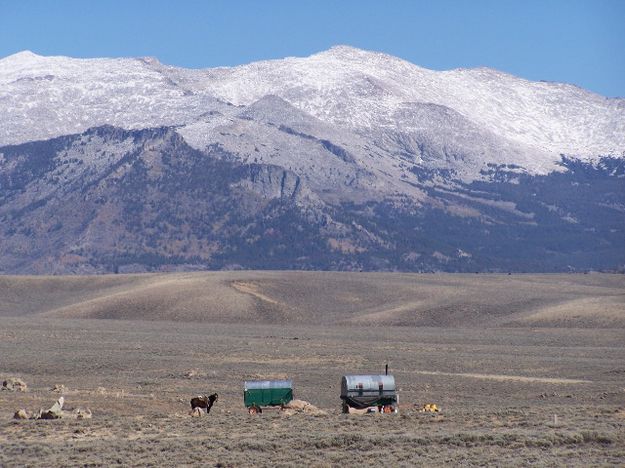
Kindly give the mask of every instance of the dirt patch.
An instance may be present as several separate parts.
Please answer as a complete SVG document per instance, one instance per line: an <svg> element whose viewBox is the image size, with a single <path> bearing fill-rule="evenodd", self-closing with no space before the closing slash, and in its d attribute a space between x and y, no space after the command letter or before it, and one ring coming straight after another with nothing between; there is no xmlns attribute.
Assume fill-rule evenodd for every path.
<svg viewBox="0 0 625 468"><path fill-rule="evenodd" d="M564 384L588 384L593 382L586 380L575 379L555 378L531 377L514 375L492 374L464 373L453 373L434 371L415 371L416 374L438 376L436 375L480 379L499 381L526 382L531 383Z"/></svg>
<svg viewBox="0 0 625 468"><path fill-rule="evenodd" d="M231 283L233 288L240 292L251 295L254 297L270 304L281 305L281 303L269 297L261 292L259 286L253 283L247 282L235 281Z"/></svg>

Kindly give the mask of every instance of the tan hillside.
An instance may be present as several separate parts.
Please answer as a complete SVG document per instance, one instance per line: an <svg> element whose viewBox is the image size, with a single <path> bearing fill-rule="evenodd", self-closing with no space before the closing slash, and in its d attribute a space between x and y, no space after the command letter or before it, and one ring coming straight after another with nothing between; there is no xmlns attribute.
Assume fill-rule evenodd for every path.
<svg viewBox="0 0 625 468"><path fill-rule="evenodd" d="M17 316L34 315L50 317L187 321L229 323L348 325L438 326L443 327L541 326L602 328L625 327L625 276L600 274L580 275L473 275L368 273L240 271L137 275L27 277L13 276L0 277L0 316Z"/></svg>

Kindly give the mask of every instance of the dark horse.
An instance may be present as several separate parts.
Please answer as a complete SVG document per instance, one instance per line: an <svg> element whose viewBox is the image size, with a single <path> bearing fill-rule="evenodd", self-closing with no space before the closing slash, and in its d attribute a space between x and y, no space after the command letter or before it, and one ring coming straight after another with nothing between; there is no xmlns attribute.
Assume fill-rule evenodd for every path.
<svg viewBox="0 0 625 468"><path fill-rule="evenodd" d="M196 408L205 408L207 413L208 414L215 401L219 400L218 399L218 395L219 394L215 393L209 396L203 395L205 396L198 396L191 399L191 405L193 411Z"/></svg>

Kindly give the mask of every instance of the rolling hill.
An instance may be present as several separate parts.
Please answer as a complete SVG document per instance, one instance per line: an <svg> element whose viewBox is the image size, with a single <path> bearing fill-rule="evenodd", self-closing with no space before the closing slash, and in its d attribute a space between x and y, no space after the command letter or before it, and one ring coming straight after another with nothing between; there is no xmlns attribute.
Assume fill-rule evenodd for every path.
<svg viewBox="0 0 625 468"><path fill-rule="evenodd" d="M0 316L20 316L193 322L330 326L353 325L365 326L504 327L625 328L625 278L621 275L471 275L314 272L210 272L142 275L64 276L0 276Z"/></svg>

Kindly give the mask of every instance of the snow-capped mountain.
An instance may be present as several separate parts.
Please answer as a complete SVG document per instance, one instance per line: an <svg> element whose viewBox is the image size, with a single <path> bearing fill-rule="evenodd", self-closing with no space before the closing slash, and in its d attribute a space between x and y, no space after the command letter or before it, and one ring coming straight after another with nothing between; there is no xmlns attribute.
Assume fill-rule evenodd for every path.
<svg viewBox="0 0 625 468"><path fill-rule="evenodd" d="M423 104L435 104L455 111L478 126L504 138L544 151L589 156L600 154L622 154L625 144L625 100L605 98L571 85L556 83L532 82L490 69L462 69L439 72L425 69L391 56L340 46L309 57L260 62L240 67L193 72L170 69L169 76L196 92L206 88L214 95L236 105L248 105L268 94L277 95L320 119L340 126L363 130L387 128L409 132L427 127L429 122L413 118L404 110Z"/></svg>
<svg viewBox="0 0 625 468"><path fill-rule="evenodd" d="M622 156L625 151L625 100L605 98L568 84L529 81L487 68L432 71L385 54L339 46L308 57L265 61L237 67L196 70L166 66L151 58L125 59L77 59L65 57L42 57L29 52L22 52L0 60L0 100L3 110L0 125L0 146L84 131L88 128L108 124L130 129L171 125L186 125L203 120L217 112L229 117L227 105L248 106L266 96L274 95L325 123L361 133L421 134L458 121L479 131L488 132L532 155L515 163L534 171L551 169L561 154L582 157L595 157L599 155ZM209 119L212 127L224 121ZM484 154L485 159L494 160L493 154Z"/></svg>
<svg viewBox="0 0 625 468"><path fill-rule="evenodd" d="M126 265L150 269L171 265L218 268L231 267L436 270L555 270L589 268L616 268L625 263L624 235L625 215L625 99L608 99L568 84L532 82L487 68L432 71L384 54L341 46L307 57L258 62L237 67L194 70L163 65L154 58L84 59L39 56L25 51L0 60L0 271L41 272L106 271Z"/></svg>

